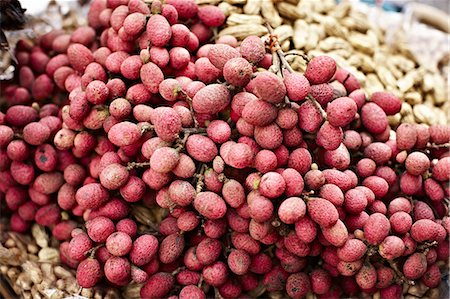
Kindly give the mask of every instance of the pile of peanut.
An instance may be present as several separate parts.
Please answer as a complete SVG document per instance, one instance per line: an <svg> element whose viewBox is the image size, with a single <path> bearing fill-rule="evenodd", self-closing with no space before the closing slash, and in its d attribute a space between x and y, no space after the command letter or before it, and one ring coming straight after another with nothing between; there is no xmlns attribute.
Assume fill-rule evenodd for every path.
<svg viewBox="0 0 450 299"><path fill-rule="evenodd" d="M307 54L310 58L325 54L334 58L340 67L348 69L363 83L363 87L369 96L374 92L384 90L392 92L404 100L401 112L390 117L390 124L396 127L400 122L434 124L445 124L449 122L448 85L439 70L418 63L408 49L408 45L399 40L393 45L388 45L383 31L370 23L367 15L357 10L348 2L337 3L333 0L316 1L306 0L271 1L249 0L196 0L200 4L217 4L227 15L226 27L219 32L219 36L232 35L239 39L251 34L262 36L267 35L268 31L264 25L266 21L272 26L284 52L292 49L294 64L299 70L304 71L305 61L296 54Z"/></svg>

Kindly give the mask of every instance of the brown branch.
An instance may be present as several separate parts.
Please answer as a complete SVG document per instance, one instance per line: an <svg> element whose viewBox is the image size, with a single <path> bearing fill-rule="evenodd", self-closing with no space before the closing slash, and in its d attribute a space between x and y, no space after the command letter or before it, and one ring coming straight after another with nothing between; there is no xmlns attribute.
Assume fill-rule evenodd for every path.
<svg viewBox="0 0 450 299"><path fill-rule="evenodd" d="M186 143L188 138L190 135L189 131L188 133L185 133L183 139L180 139L177 144L176 149L178 151L182 150L184 147Z"/></svg>
<svg viewBox="0 0 450 299"><path fill-rule="evenodd" d="M316 99L310 95L309 96L308 94L307 99L309 99L314 106L319 112L325 121L326 119L327 121L327 115L326 113L321 106L320 103L318 103Z"/></svg>
<svg viewBox="0 0 450 299"><path fill-rule="evenodd" d="M290 65L287 61L284 53L281 49L281 47L277 38L274 38L274 32L272 28L269 23L267 23L265 24L268 30L272 41L271 43L275 49L275 51L279 58L283 66L289 73L293 73L294 71Z"/></svg>
<svg viewBox="0 0 450 299"><path fill-rule="evenodd" d="M406 283L409 285L415 285L415 282L411 280L408 280L398 268L396 263L394 261L390 260L386 260L389 264L389 265L394 271L397 275L401 282Z"/></svg>
<svg viewBox="0 0 450 299"><path fill-rule="evenodd" d="M198 173L195 175L197 179L196 186L196 192L199 193L202 191L204 184L203 179L204 181L204 172L205 172L207 167L206 164L202 164Z"/></svg>
<svg viewBox="0 0 450 299"><path fill-rule="evenodd" d="M130 170L136 168L141 168L145 167L150 166L150 162L144 162L140 163L136 162L129 162L127 166L127 170Z"/></svg>
<svg viewBox="0 0 450 299"><path fill-rule="evenodd" d="M194 121L194 124L195 128L198 128L199 126L198 122L195 116L194 109L193 111L192 98L183 90L181 88L179 92L183 94L186 98L187 103L188 102L191 115Z"/></svg>
<svg viewBox="0 0 450 299"><path fill-rule="evenodd" d="M88 253L90 258L94 258L96 251L103 246L105 245L103 244L99 244L101 245L98 245L90 249L84 253L84 255L88 255Z"/></svg>
<svg viewBox="0 0 450 299"><path fill-rule="evenodd" d="M430 149L437 149L446 148L450 148L450 143L438 144L430 143L432 144L427 145L427 148Z"/></svg>

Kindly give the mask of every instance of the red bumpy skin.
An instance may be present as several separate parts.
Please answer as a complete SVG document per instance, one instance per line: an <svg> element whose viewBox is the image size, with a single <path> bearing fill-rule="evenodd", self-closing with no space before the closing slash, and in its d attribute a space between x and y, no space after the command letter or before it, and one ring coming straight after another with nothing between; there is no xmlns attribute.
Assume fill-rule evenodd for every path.
<svg viewBox="0 0 450 299"><path fill-rule="evenodd" d="M336 63L331 57L327 56L319 56L312 59L308 64L307 68L305 72L305 76L311 84L319 84L326 83L332 78L336 71Z"/></svg>

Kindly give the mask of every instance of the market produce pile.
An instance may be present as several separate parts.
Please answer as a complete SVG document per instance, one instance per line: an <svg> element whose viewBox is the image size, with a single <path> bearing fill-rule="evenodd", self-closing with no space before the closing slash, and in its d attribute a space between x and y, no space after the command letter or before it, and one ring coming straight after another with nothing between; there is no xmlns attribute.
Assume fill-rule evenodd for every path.
<svg viewBox="0 0 450 299"><path fill-rule="evenodd" d="M215 28L224 24L226 14L214 5L198 6L194 0L174 0L145 2L140 0L93 0L88 16L89 26L77 28L73 33L56 30L44 35L35 43L25 40L17 44L18 82L5 88L6 105L0 114L0 198L11 212L10 224L12 231L25 232L35 223L47 227L60 243L60 261L76 271L77 284L86 289L105 284L116 288L141 283L141 298L204 298L214 296L246 298L276 293L293 298L301 298L312 292L320 298L336 298L378 293L383 298L401 298L404 284L422 283L427 287L436 289L448 268L450 219L448 215L450 164L450 126L402 123L393 132L387 118L400 112L402 101L392 93L379 91L367 98L356 77L328 56L302 57L307 65L304 73L294 72L269 24L267 37L246 36L241 43L231 35L220 36L213 42ZM133 211L142 208L165 210L164 219L142 230Z"/></svg>
<svg viewBox="0 0 450 299"><path fill-rule="evenodd" d="M366 11L351 1L341 1L338 5L335 0L310 1L306 0L271 1L249 0L202 0L203 3L214 3L226 13L226 25L217 35L232 35L241 39L250 34L261 36L267 34L267 28L263 25L266 21L271 24L283 50L297 52L313 57L321 55L331 56L341 68L345 68L358 78L364 91L370 96L374 92L386 90L393 93L403 101L401 112L388 117L390 124L396 126L401 122L435 124L448 124L450 115L450 103L447 99L449 87L448 82L439 71L435 62L443 57L443 53L448 52L448 47L445 41L440 48L436 46L436 41L431 33L418 32L411 28L405 32L392 22L394 15L380 11ZM418 52L408 41L407 35L415 36L424 47L420 57L412 54ZM293 68L303 72L306 66L303 60L288 56ZM408 28L409 23L404 21L401 27Z"/></svg>

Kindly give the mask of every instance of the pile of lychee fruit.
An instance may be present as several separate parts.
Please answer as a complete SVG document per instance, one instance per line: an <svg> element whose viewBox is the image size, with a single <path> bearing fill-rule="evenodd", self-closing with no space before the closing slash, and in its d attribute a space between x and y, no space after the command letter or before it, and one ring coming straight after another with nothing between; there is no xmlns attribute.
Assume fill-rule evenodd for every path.
<svg viewBox="0 0 450 299"><path fill-rule="evenodd" d="M389 92L376 92L368 99L357 79L325 55L307 59L306 73L292 71L273 34L264 39L250 35L240 43L232 36L215 37L213 28L223 25L226 16L217 6L197 6L194 0L93 0L87 17L89 26L78 28L71 33L55 30L34 41L20 41L15 49L18 66L16 81L1 88L6 101L0 113L0 198L3 208L11 212L10 225L13 231L26 232L33 222L46 226L60 243L61 263L76 270L79 285L85 289L105 284L116 288L139 283L141 298L245 298L277 292L286 297L301 298L313 293L319 298L351 297L379 292L381 298L401 298L404 284L422 283L428 288L437 288L448 265L450 221L448 215L450 163L450 126L401 123L396 129L389 126L387 116L399 113L402 101ZM137 205L165 209L164 219L152 230L142 231L130 211Z"/></svg>

